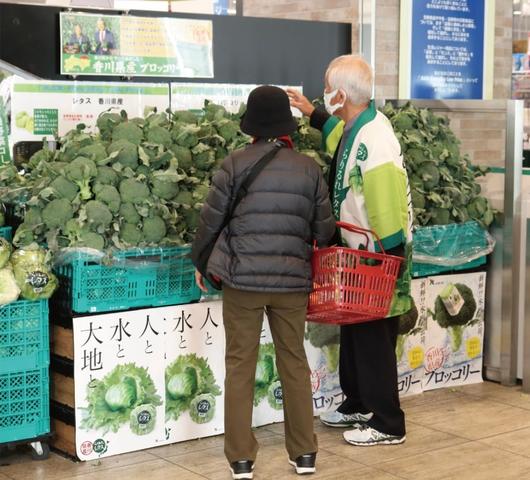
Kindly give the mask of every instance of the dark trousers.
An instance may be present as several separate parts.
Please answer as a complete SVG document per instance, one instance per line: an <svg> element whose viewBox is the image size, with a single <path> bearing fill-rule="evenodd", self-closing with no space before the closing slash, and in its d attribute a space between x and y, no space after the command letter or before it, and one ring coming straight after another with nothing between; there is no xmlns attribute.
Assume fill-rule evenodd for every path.
<svg viewBox="0 0 530 480"><path fill-rule="evenodd" d="M304 335L308 297L308 293L279 293L249 292L223 287L223 317L226 338L225 417L225 454L229 462L244 460L255 460L258 448L257 442L251 428L254 392L255 373L263 321L264 309L266 309L275 348L277 366L282 386L286 448L291 459L296 459L300 455L317 452L317 440L313 430L313 402L309 368L304 347Z"/></svg>
<svg viewBox="0 0 530 480"><path fill-rule="evenodd" d="M384 319L360 324L342 326L340 338L340 365L339 370L341 387L346 397L346 399L337 411L345 414L373 412L374 416L368 423L369 426L383 433L399 436L405 435L405 417L400 405L397 382L397 365L395 351L398 332L398 317Z"/></svg>

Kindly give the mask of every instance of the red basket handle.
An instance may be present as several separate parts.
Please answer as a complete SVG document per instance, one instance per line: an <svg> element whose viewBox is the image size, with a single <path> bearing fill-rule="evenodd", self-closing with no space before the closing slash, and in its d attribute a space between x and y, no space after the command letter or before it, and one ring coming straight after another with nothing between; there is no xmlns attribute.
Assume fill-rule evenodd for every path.
<svg viewBox="0 0 530 480"><path fill-rule="evenodd" d="M336 225L340 228L350 231L350 232L362 235L367 239L367 246L369 242L368 233L372 234L375 237L380 249L381 253L386 254L379 236L372 230L359 227L345 222L337 221Z"/></svg>

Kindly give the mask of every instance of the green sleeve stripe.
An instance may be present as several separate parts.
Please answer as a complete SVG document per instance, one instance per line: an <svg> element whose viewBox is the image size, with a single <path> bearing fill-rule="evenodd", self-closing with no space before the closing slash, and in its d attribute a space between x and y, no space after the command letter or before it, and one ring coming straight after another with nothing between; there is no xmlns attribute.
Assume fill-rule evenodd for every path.
<svg viewBox="0 0 530 480"><path fill-rule="evenodd" d="M381 239L381 242L384 249L386 251L404 244L406 243L406 239L403 230L401 230L387 237ZM375 246L375 251L379 254L381 251L378 244L374 238Z"/></svg>
<svg viewBox="0 0 530 480"><path fill-rule="evenodd" d="M404 236L408 227L408 202L406 173L392 162L387 162L373 169L364 172L364 189L365 203L369 224L381 239L393 238L398 232ZM390 245L397 240L388 241L388 245ZM387 249L397 245L388 246L384 245Z"/></svg>
<svg viewBox="0 0 530 480"><path fill-rule="evenodd" d="M344 129L344 122L337 117L331 116L324 125L322 132L322 140L323 144L322 146L324 150L333 155L340 143L341 139Z"/></svg>

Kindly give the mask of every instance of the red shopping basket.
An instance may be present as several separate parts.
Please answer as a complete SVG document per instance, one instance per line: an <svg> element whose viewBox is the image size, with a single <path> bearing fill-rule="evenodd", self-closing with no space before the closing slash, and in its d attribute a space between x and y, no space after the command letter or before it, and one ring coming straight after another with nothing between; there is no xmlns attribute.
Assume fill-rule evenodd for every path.
<svg viewBox="0 0 530 480"><path fill-rule="evenodd" d="M397 278L403 258L385 254L380 239L374 232L342 222L337 222L338 227L363 235L368 243L368 232L375 237L382 253L378 253L342 247L334 247L319 249L315 246L312 259L313 277L313 290L310 295L307 320L313 322L333 324L355 324L385 318L389 312Z"/></svg>

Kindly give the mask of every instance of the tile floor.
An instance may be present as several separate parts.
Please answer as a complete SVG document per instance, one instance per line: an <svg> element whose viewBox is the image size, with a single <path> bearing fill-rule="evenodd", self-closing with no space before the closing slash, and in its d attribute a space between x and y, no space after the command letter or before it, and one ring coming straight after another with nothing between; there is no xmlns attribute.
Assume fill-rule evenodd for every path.
<svg viewBox="0 0 530 480"><path fill-rule="evenodd" d="M495 480L530 479L530 396L521 393L520 387L508 388L492 383L486 383L467 387L431 392L404 400L403 405L407 415L408 441L402 446L359 448L350 446L342 440L341 431L327 428L315 421L320 447L317 466L319 472L310 479L394 480L398 479L417 480L456 479L460 480L489 479ZM98 462L76 463L55 454L46 462L32 462L29 456L21 452L0 457L0 480L64 480L68 479L89 480L198 480L202 479L227 480L231 478L223 455L222 437L214 437L108 458ZM257 429L257 435L261 446L255 473L255 480L297 478L288 464L283 446L283 424L277 424Z"/></svg>

